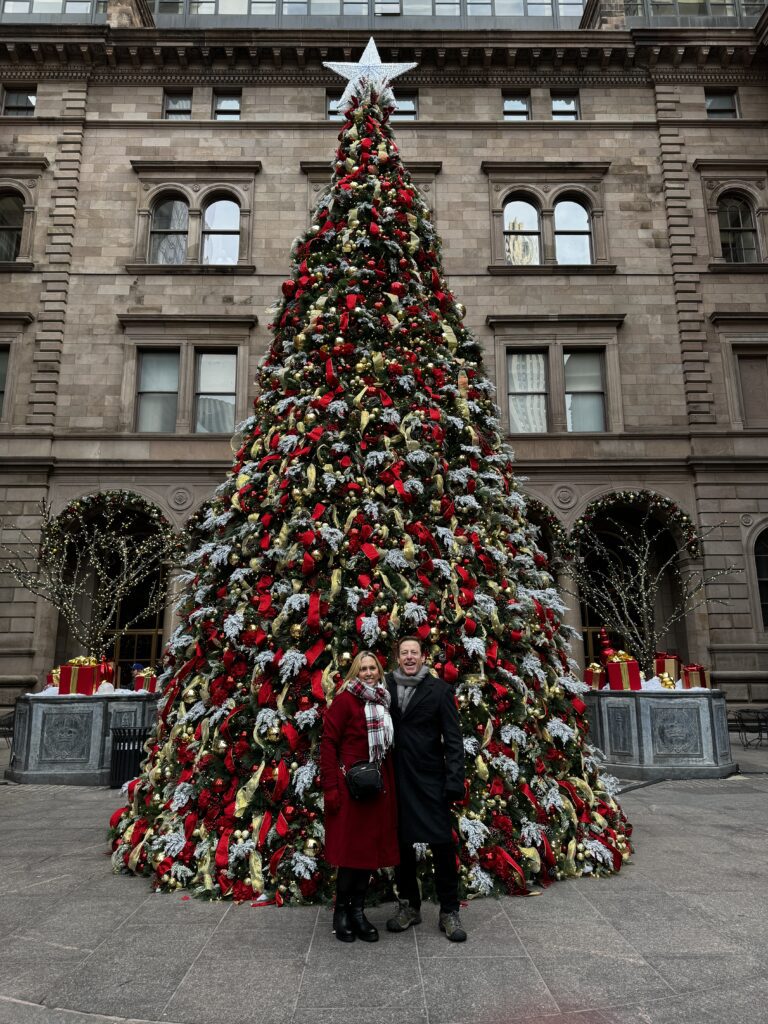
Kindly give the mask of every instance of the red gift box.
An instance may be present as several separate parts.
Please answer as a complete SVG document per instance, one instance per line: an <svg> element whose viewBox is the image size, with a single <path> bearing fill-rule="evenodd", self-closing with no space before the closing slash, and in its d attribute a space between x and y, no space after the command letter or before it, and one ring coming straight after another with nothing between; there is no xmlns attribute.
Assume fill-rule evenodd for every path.
<svg viewBox="0 0 768 1024"><path fill-rule="evenodd" d="M584 670L584 682L594 690L603 689L606 685L606 674L603 667L596 663L592 663Z"/></svg>
<svg viewBox="0 0 768 1024"><path fill-rule="evenodd" d="M678 655L666 652L657 652L654 656L654 674L659 678L665 671L674 682L681 677L681 673L680 668L681 662Z"/></svg>
<svg viewBox="0 0 768 1024"><path fill-rule="evenodd" d="M711 688L710 671L699 664L691 664L682 667L682 681L683 689L698 688Z"/></svg>
<svg viewBox="0 0 768 1024"><path fill-rule="evenodd" d="M95 658L80 657L73 659L66 664L59 667L59 695L74 694L93 695L100 684L101 680L99 676L99 665Z"/></svg>
<svg viewBox="0 0 768 1024"><path fill-rule="evenodd" d="M641 690L641 680L638 662L624 652L612 656L606 663L606 670L608 678L608 685L611 690L630 690L637 691Z"/></svg>
<svg viewBox="0 0 768 1024"><path fill-rule="evenodd" d="M147 669L136 673L134 684L134 690L144 690L155 693L157 689L157 676L153 673L151 669Z"/></svg>

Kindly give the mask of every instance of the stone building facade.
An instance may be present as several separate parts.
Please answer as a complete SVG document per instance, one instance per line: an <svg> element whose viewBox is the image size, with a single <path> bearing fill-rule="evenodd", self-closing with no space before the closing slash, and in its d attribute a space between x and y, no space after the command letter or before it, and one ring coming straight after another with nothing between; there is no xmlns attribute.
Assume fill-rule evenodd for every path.
<svg viewBox="0 0 768 1024"><path fill-rule="evenodd" d="M228 416L245 417L256 366L268 343L268 310L286 273L290 248L327 176L338 127L327 114L341 87L321 61L356 59L372 33L384 59L419 61L397 84L416 115L396 125L400 151L434 210L451 286L468 308L468 321L482 340L526 489L568 530L592 500L619 490L644 488L671 499L699 525L719 527L706 541L703 563L740 570L713 587L709 596L726 601L694 612L675 641L685 656L712 666L715 680L735 699L768 699L768 15L761 4L636 0L572 2L418 3L241 3L237 0L63 0L59 14L36 13L37 0L6 0L0 11L0 247L0 491L6 539L13 544L16 526L34 526L37 502L45 496L58 512L73 498L109 489L137 492L179 527L210 494L229 464ZM0 704L8 704L67 652L55 613L4 578L0 590ZM200 412L212 394L223 420ZM508 214L512 203L536 221L532 226Z"/></svg>

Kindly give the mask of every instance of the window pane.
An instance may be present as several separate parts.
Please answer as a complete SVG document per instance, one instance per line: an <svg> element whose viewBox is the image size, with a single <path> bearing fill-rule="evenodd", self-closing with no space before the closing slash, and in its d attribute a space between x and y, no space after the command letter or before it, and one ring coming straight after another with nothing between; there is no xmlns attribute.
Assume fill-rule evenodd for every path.
<svg viewBox="0 0 768 1024"><path fill-rule="evenodd" d="M165 118L171 120L187 120L191 119L191 107L192 99L191 94L165 94Z"/></svg>
<svg viewBox="0 0 768 1024"><path fill-rule="evenodd" d="M558 120L574 120L578 119L578 104L576 95L571 95L567 96L552 96L552 118Z"/></svg>
<svg viewBox="0 0 768 1024"><path fill-rule="evenodd" d="M504 205L504 229L508 231L539 232L539 221L538 210L532 204L522 200L512 200Z"/></svg>
<svg viewBox="0 0 768 1024"><path fill-rule="evenodd" d="M205 230L230 231L239 231L240 209L238 204L230 200L219 200L211 203L205 208L203 226Z"/></svg>
<svg viewBox="0 0 768 1024"><path fill-rule="evenodd" d="M395 109L390 119L403 121L408 120L415 120L417 116L417 100L415 96L401 95L395 95L396 102Z"/></svg>
<svg viewBox="0 0 768 1024"><path fill-rule="evenodd" d="M731 119L737 117L736 92L705 93L705 104L708 117L713 118L720 118Z"/></svg>
<svg viewBox="0 0 768 1024"><path fill-rule="evenodd" d="M175 351L145 351L140 354L139 392L178 392L179 366L179 353Z"/></svg>
<svg viewBox="0 0 768 1024"><path fill-rule="evenodd" d="M605 430L603 394L566 394L566 406L567 430L571 432L601 432Z"/></svg>
<svg viewBox="0 0 768 1024"><path fill-rule="evenodd" d="M150 247L149 262L153 264L168 265L181 265L185 263L187 252L187 233L168 233L166 234L152 234Z"/></svg>
<svg viewBox="0 0 768 1024"><path fill-rule="evenodd" d="M588 232L590 227L588 211L580 204L569 200L564 200L556 203L554 217L556 230L575 231L581 231Z"/></svg>
<svg viewBox="0 0 768 1024"><path fill-rule="evenodd" d="M11 194L0 195L0 261L8 262L16 260L20 251L21 237L23 218L23 201L19 196Z"/></svg>
<svg viewBox="0 0 768 1024"><path fill-rule="evenodd" d="M9 116L30 116L34 114L36 103L36 91L33 89L15 89L5 91L3 101L3 112ZM26 4L22 13L26 13L27 9ZM8 11L8 7L6 4L4 10ZM57 11L61 6L57 5Z"/></svg>
<svg viewBox="0 0 768 1024"><path fill-rule="evenodd" d="M540 264L540 240L538 235L508 234L505 238L505 258L507 262L515 266L534 266Z"/></svg>
<svg viewBox="0 0 768 1024"><path fill-rule="evenodd" d="M519 433L546 432L547 428L546 407L546 395L509 395L509 420L511 433Z"/></svg>
<svg viewBox="0 0 768 1024"><path fill-rule="evenodd" d="M546 392L546 354L542 352L524 352L520 353L509 353L507 362L508 374L508 389L509 393L524 392Z"/></svg>
<svg viewBox="0 0 768 1024"><path fill-rule="evenodd" d="M525 14L523 0L496 0L495 5L495 12L497 16L521 16Z"/></svg>
<svg viewBox="0 0 768 1024"><path fill-rule="evenodd" d="M764 354L749 356L745 355L738 358L738 366L741 388L744 421L747 426L758 426L768 424L768 356Z"/></svg>
<svg viewBox="0 0 768 1024"><path fill-rule="evenodd" d="M137 422L137 432L175 433L177 411L177 394L157 394L149 393L139 395Z"/></svg>
<svg viewBox="0 0 768 1024"><path fill-rule="evenodd" d="M215 396L199 395L197 402L195 432L210 433L228 433L234 429L235 395L219 395Z"/></svg>
<svg viewBox="0 0 768 1024"><path fill-rule="evenodd" d="M224 235L214 234L208 234L204 236L203 255L203 263L211 265L222 265L237 264L239 255L239 236L235 234Z"/></svg>
<svg viewBox="0 0 768 1024"><path fill-rule="evenodd" d="M556 234L555 239L555 250L556 260L559 264L586 265L591 263L591 248L589 236L577 235L566 235Z"/></svg>
<svg viewBox="0 0 768 1024"><path fill-rule="evenodd" d="M248 9L248 0L219 0L218 9L218 14L235 15L247 14Z"/></svg>
<svg viewBox="0 0 768 1024"><path fill-rule="evenodd" d="M0 415L3 415L4 399L6 388L7 371L9 352L8 348L0 348Z"/></svg>
<svg viewBox="0 0 768 1024"><path fill-rule="evenodd" d="M198 392L235 392L236 362L236 354L228 352L207 352L198 354Z"/></svg>
<svg viewBox="0 0 768 1024"><path fill-rule="evenodd" d="M188 208L185 201L172 199L160 202L154 209L153 218L153 228L160 230L169 230L186 231L188 220Z"/></svg>
<svg viewBox="0 0 768 1024"><path fill-rule="evenodd" d="M598 352L587 352L570 352L564 354L565 387L568 392L575 392L585 391L594 392L603 390L602 365L602 355Z"/></svg>
<svg viewBox="0 0 768 1024"><path fill-rule="evenodd" d="M516 97L506 97L504 100L503 110L505 119L510 120L527 120L529 117L529 97L521 95Z"/></svg>

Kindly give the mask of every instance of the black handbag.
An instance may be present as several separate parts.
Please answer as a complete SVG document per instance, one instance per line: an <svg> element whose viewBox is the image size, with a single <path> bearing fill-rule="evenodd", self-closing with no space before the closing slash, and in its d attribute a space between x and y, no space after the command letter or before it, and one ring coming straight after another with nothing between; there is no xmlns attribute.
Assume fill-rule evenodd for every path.
<svg viewBox="0 0 768 1024"><path fill-rule="evenodd" d="M376 764L366 761L359 761L347 770L342 769L351 797L356 800L363 801L373 799L381 793L384 787L380 768Z"/></svg>

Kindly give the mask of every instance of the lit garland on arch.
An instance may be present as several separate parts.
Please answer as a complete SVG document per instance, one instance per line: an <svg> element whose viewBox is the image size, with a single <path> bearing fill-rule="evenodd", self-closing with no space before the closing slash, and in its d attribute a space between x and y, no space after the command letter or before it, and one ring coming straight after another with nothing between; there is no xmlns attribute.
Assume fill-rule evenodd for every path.
<svg viewBox="0 0 768 1024"><path fill-rule="evenodd" d="M563 548L566 557L574 557L578 551L579 544L587 531L601 515L613 513L618 508L638 507L656 514L666 525L679 531L683 538L687 552L692 557L698 557L701 552L701 543L699 535L691 518L673 501L649 490L639 489L617 491L593 501L587 506L583 515L577 519Z"/></svg>

